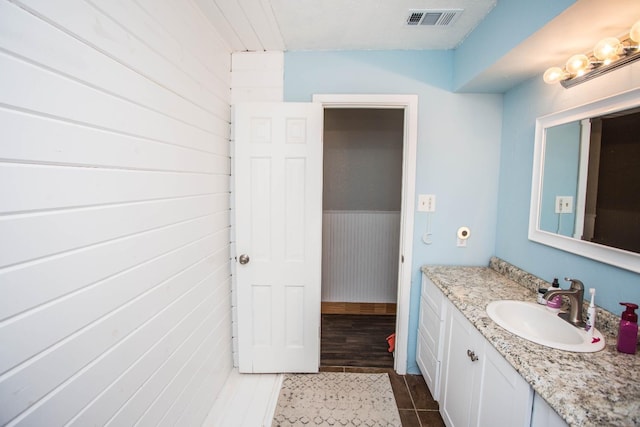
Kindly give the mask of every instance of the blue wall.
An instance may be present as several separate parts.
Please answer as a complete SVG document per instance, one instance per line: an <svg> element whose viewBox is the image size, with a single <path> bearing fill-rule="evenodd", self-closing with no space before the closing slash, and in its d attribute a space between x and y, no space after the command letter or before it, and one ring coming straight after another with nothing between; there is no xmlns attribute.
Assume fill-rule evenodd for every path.
<svg viewBox="0 0 640 427"><path fill-rule="evenodd" d="M596 287L596 304L618 315L623 311L618 303L622 301L640 302L640 274L634 273L527 240L531 181L534 146L534 126L537 117L589 103L599 99L640 87L640 64L636 63L566 90L559 85L545 85L540 77L529 80L505 93L501 155L499 201L497 222L496 255L529 272L548 281L556 277L574 277L583 281L586 287Z"/></svg>
<svg viewBox="0 0 640 427"><path fill-rule="evenodd" d="M346 93L375 93L418 94L419 100L416 194L436 194L437 209L432 218L433 244L427 246L420 240L426 228L426 213L415 213L408 360L408 372L418 373L415 354L420 287L420 266L427 264L487 265L489 257L494 254L535 275L549 281L554 277L572 276L583 280L586 286L597 288L597 304L619 315L618 301L640 302L640 275L529 241L527 235L528 229L535 118L586 103L640 86L640 62L570 89L544 84L539 76L521 84L502 95L452 94L452 87L461 87L487 68L513 45L499 43L514 24L518 29L515 40L521 40L574 2L570 0L534 2L515 0L499 3L490 16L456 51L285 52L284 101L310 101L313 94ZM455 232L460 225L469 226L473 232L466 248L456 248ZM482 46L492 46L490 60L477 53ZM527 25L521 24L523 16L536 16ZM515 4L529 6L511 8Z"/></svg>
<svg viewBox="0 0 640 427"><path fill-rule="evenodd" d="M495 225L497 200L502 101L502 95L454 94L448 90L451 84L451 51L378 51L346 52L285 52L284 101L310 101L313 94L363 93L372 94L418 94L418 130L416 194L435 194L437 211L432 214L432 245L423 244L421 238L426 229L427 218L425 213L415 212L414 235L408 357L408 372L418 373L415 356L420 294L420 267L425 264L468 265L486 265L495 248ZM456 230L462 225L470 227L472 234L465 249L456 247Z"/></svg>
<svg viewBox="0 0 640 427"><path fill-rule="evenodd" d="M454 90L461 90L476 77L484 71L489 68L505 54L515 48L522 42L556 16L573 4L575 0L510 0L506 1L499 1L496 6L455 51L454 58L454 69L453 86Z"/></svg>
<svg viewBox="0 0 640 427"><path fill-rule="evenodd" d="M571 237L574 233L576 216L575 204L577 200L577 193L580 151L581 126L579 121L560 125L547 129L544 156L544 166L539 229ZM556 213L556 196L573 196L574 206L572 213Z"/></svg>

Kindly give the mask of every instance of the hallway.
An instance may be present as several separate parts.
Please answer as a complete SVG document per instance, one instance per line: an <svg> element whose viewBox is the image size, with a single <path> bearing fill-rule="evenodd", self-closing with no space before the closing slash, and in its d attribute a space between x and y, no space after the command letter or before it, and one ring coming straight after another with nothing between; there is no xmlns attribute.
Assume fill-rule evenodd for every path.
<svg viewBox="0 0 640 427"><path fill-rule="evenodd" d="M320 363L321 367L326 366L372 367L383 368L393 368L393 358L392 353L388 352L388 346L386 338L395 332L396 315L363 315L341 314L323 314L321 321L321 354Z"/></svg>

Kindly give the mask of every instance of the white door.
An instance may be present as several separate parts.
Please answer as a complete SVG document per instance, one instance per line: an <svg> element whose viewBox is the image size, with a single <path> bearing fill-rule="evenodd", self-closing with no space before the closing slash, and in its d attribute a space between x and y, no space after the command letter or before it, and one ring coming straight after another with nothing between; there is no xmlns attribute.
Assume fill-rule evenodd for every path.
<svg viewBox="0 0 640 427"><path fill-rule="evenodd" d="M234 167L236 275L236 305L238 325L238 349L239 371L250 373L281 372L317 372L319 367L320 341L322 193L322 105L309 103L248 103L234 106Z"/></svg>

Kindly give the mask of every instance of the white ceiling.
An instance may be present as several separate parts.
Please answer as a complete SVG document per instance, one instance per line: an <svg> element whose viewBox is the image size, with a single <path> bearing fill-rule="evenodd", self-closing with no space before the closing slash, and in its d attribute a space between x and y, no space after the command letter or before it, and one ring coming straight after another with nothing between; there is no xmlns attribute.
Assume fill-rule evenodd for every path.
<svg viewBox="0 0 640 427"><path fill-rule="evenodd" d="M215 25L229 43L233 51L296 50L370 50L393 49L452 49L459 45L464 39L493 8L498 0L195 0L205 14ZM421 26L407 26L406 22L410 9L462 9L463 11L452 25L435 27Z"/></svg>
<svg viewBox="0 0 640 427"><path fill-rule="evenodd" d="M461 43L495 6L497 0L194 0L226 41L232 51L342 50L423 49L453 49ZM630 25L640 18L640 0L577 0L574 4L475 78L464 87L465 91L502 91L527 78L542 73L549 66L563 64L571 54L587 52L600 39L606 36L618 36L628 31ZM463 9L462 15L452 25L444 27L407 27L405 23L410 9L457 9Z"/></svg>
<svg viewBox="0 0 640 427"><path fill-rule="evenodd" d="M270 2L284 40L285 47L289 50L336 50L409 49L451 49L457 47L495 5L496 0L327 0L271 0ZM414 9L462 9L459 18L450 26L406 26L409 11Z"/></svg>

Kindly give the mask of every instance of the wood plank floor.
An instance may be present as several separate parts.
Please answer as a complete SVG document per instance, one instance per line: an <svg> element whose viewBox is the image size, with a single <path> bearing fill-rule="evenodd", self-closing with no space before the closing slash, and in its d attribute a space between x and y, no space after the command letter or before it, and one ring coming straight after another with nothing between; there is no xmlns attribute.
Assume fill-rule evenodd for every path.
<svg viewBox="0 0 640 427"><path fill-rule="evenodd" d="M321 329L321 357L320 362L321 366L340 366L363 367L392 368L394 364L393 355L388 350L387 337L395 332L396 315L357 315L323 314Z"/></svg>
<svg viewBox="0 0 640 427"><path fill-rule="evenodd" d="M336 302L326 302L324 300L321 304L321 314L348 314L377 315L394 315L397 311L397 304L393 303L370 303Z"/></svg>

